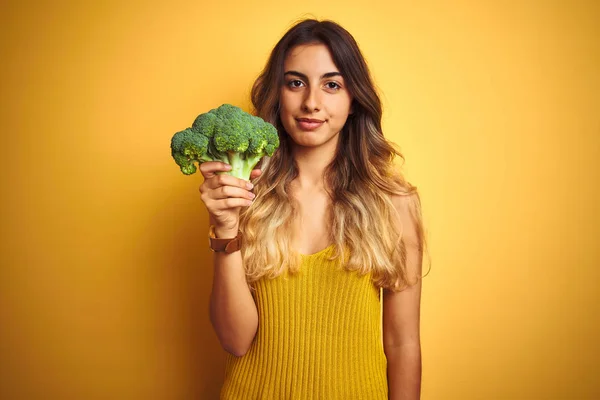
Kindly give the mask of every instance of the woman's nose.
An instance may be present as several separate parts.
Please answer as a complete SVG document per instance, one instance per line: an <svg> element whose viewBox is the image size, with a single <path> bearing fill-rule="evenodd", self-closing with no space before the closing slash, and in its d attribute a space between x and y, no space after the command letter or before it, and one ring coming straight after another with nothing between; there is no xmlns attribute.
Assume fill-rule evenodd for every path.
<svg viewBox="0 0 600 400"><path fill-rule="evenodd" d="M306 93L303 104L304 112L318 112L321 108L320 97L318 89L309 89L304 93Z"/></svg>

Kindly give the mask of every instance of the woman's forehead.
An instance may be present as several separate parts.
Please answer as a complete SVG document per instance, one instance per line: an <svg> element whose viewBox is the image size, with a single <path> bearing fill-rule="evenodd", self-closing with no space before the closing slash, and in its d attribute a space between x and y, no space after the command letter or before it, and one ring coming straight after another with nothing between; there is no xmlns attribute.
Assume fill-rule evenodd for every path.
<svg viewBox="0 0 600 400"><path fill-rule="evenodd" d="M291 69L308 75L313 74L321 75L324 73L333 72L338 70L333 60L329 49L324 44L308 44L296 46L290 50L285 60L284 65L285 70L287 71Z"/></svg>

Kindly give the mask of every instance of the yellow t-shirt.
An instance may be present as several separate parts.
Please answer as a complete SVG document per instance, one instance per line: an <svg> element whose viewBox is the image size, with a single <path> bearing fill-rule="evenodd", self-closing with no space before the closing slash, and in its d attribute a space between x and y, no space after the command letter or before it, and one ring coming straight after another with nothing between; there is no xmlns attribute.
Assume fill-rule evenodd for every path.
<svg viewBox="0 0 600 400"><path fill-rule="evenodd" d="M221 391L221 400L269 399L284 400L337 400L365 399L370 400L387 399L387 363L382 344L380 291L372 283L370 274L360 277L356 273L344 271L338 261L327 260L333 251L333 245L315 254L302 256L303 262L299 274L281 276L274 279L262 279L257 283L254 295L258 310L259 322L256 336L248 352L242 358L227 354L225 381Z"/></svg>

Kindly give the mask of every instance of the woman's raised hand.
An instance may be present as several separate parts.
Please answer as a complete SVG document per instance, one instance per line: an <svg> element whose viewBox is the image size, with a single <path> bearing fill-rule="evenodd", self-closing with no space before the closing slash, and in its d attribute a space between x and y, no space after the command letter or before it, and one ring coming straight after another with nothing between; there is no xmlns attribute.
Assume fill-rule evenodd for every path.
<svg viewBox="0 0 600 400"><path fill-rule="evenodd" d="M200 187L201 198L205 205L215 226L215 232L218 237L236 237L239 224L239 215L241 208L251 205L255 196L251 191L253 187L252 183L226 174L217 174L217 172L225 172L230 170L231 166L222 162L213 161L200 163L200 171L204 178L204 181ZM252 171L250 178L253 179L261 175L260 169L256 169Z"/></svg>

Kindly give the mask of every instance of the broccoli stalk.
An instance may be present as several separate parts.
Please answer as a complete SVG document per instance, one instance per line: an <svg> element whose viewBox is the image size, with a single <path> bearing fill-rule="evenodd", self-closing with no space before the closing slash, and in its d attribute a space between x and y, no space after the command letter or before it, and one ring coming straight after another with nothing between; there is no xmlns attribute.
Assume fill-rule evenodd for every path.
<svg viewBox="0 0 600 400"><path fill-rule="evenodd" d="M248 180L253 169L258 163L262 157L262 155L251 157L247 157L244 153L229 151L231 152L227 152L228 160L223 162L225 162L233 167L228 173L239 178Z"/></svg>
<svg viewBox="0 0 600 400"><path fill-rule="evenodd" d="M232 169L226 173L242 179L249 180L251 172L264 155L271 156L279 146L278 132L274 126L260 118L247 113L237 107L228 104L224 104L218 108L199 115L195 120L191 127L176 133L171 140L171 155L184 174L189 175L196 172L195 162L220 161L231 165Z"/></svg>

